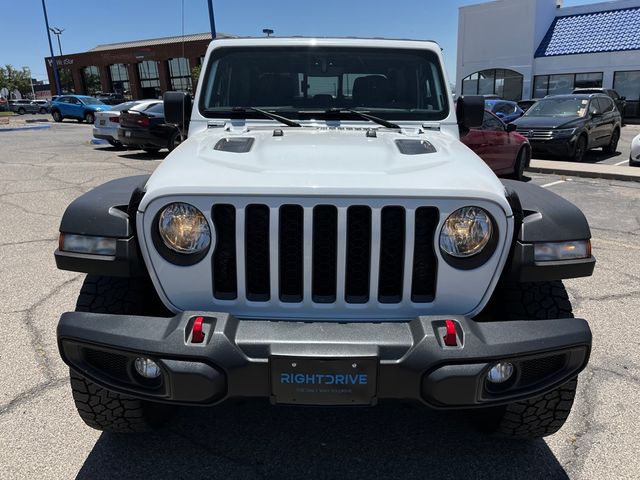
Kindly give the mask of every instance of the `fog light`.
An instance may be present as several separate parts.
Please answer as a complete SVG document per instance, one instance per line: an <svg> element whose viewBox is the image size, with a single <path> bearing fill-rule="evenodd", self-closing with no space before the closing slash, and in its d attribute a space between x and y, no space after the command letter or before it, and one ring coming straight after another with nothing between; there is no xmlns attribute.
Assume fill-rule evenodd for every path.
<svg viewBox="0 0 640 480"><path fill-rule="evenodd" d="M508 362L498 362L490 369L487 375L488 381L496 384L503 383L510 379L514 371L514 367L512 363Z"/></svg>
<svg viewBox="0 0 640 480"><path fill-rule="evenodd" d="M143 357L139 357L135 359L135 368L138 374L145 378L151 379L159 377L161 373L160 367L152 360L148 358Z"/></svg>

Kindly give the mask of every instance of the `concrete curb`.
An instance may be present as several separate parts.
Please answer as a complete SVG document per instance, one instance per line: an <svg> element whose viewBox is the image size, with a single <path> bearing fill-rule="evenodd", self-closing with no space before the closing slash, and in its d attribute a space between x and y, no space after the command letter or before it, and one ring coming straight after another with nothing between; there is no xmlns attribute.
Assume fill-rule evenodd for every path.
<svg viewBox="0 0 640 480"><path fill-rule="evenodd" d="M7 127L9 128L0 127L0 132L22 131L31 130L38 130L47 129L51 128L51 125L34 125L36 126L16 127Z"/></svg>
<svg viewBox="0 0 640 480"><path fill-rule="evenodd" d="M580 177L608 179L615 180L640 182L640 168L636 167L595 164L575 163L570 162L539 160L532 160L530 166L526 171L533 172Z"/></svg>

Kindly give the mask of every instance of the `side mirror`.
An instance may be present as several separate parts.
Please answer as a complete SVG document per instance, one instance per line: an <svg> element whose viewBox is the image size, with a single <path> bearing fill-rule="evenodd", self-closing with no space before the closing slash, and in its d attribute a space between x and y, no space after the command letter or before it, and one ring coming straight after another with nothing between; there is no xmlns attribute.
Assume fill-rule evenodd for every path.
<svg viewBox="0 0 640 480"><path fill-rule="evenodd" d="M460 96L457 101L456 110L457 122L460 130L464 130L468 129L481 127L483 122L485 108L484 97L480 96Z"/></svg>
<svg viewBox="0 0 640 480"><path fill-rule="evenodd" d="M622 101L625 101L626 99L626 97L624 96L622 96L618 98Z"/></svg>
<svg viewBox="0 0 640 480"><path fill-rule="evenodd" d="M495 114L498 118L502 118L501 119L505 117L505 114L502 112L498 112Z"/></svg>
<svg viewBox="0 0 640 480"><path fill-rule="evenodd" d="M182 127L186 128L190 119L192 108L192 99L190 94L183 92L168 91L164 93L163 99L164 105L164 114L166 123L182 126Z"/></svg>
<svg viewBox="0 0 640 480"><path fill-rule="evenodd" d="M507 125L506 123L506 132L514 132L517 130L517 126L516 125L512 123L508 123Z"/></svg>

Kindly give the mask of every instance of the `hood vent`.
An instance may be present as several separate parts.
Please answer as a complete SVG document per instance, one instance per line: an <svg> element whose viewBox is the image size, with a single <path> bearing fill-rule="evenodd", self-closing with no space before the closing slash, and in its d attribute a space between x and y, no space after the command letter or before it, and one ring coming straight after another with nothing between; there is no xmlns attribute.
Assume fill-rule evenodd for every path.
<svg viewBox="0 0 640 480"><path fill-rule="evenodd" d="M221 139L214 145L214 150L232 153L246 153L250 151L254 142L254 138L250 137L230 137Z"/></svg>
<svg viewBox="0 0 640 480"><path fill-rule="evenodd" d="M425 140L416 140L400 139L395 141L398 148L401 153L407 155L417 155L422 154L435 153L436 149L429 141Z"/></svg>

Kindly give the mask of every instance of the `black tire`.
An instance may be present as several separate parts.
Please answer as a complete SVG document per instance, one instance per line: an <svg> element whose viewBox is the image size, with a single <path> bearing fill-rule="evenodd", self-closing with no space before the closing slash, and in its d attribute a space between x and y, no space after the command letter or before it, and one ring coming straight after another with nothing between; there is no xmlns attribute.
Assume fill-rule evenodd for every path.
<svg viewBox="0 0 640 480"><path fill-rule="evenodd" d="M144 151L149 154L156 154L159 152L160 148L143 148Z"/></svg>
<svg viewBox="0 0 640 480"><path fill-rule="evenodd" d="M44 108L40 108L39 111L40 114L46 114L47 112L48 111Z"/></svg>
<svg viewBox="0 0 640 480"><path fill-rule="evenodd" d="M173 410L172 406L135 399L106 389L94 383L77 372L71 370L70 379L72 394L79 415L88 426L103 431L122 433L142 432L150 430L162 424L170 415ZM88 275L84 282L76 306L76 311L119 314L167 316L171 315L162 304L149 280L94 276Z"/></svg>
<svg viewBox="0 0 640 480"><path fill-rule="evenodd" d="M585 154L587 150L587 138L582 134L576 141L572 155L570 160L577 162L582 162Z"/></svg>
<svg viewBox="0 0 640 480"><path fill-rule="evenodd" d="M20 107L17 112L18 114L23 115L27 112L26 111L23 107Z"/></svg>
<svg viewBox="0 0 640 480"><path fill-rule="evenodd" d="M112 140L107 140L109 144L113 146L114 147L119 148L123 148L123 144L120 142L116 140L110 139Z"/></svg>
<svg viewBox="0 0 640 480"><path fill-rule="evenodd" d="M174 149L178 147L183 140L181 133L179 131L175 131L171 136L168 142L167 149L168 147L169 152L173 151Z"/></svg>
<svg viewBox="0 0 640 480"><path fill-rule="evenodd" d="M528 149L525 147L518 152L514 167L514 172L509 177L515 180L522 181L524 175L524 171L527 165Z"/></svg>
<svg viewBox="0 0 640 480"><path fill-rule="evenodd" d="M620 137L620 131L616 128L612 133L609 144L608 145L603 147L603 150L605 153L612 154L616 153L618 144Z"/></svg>
<svg viewBox="0 0 640 480"><path fill-rule="evenodd" d="M575 395L577 384L577 378L573 378L555 389L537 397L501 406L469 411L471 422L482 431L506 436L533 439L554 434L563 426L569 415ZM508 320L541 320L573 317L572 307L565 288L560 280L551 282L525 283L505 283L498 287L492 299L492 317Z"/></svg>
<svg viewBox="0 0 640 480"><path fill-rule="evenodd" d="M63 118L60 112L56 110L55 109L52 113L53 120L58 123L61 122L62 122Z"/></svg>
<svg viewBox="0 0 640 480"><path fill-rule="evenodd" d="M87 123L92 124L94 124L95 119L95 115L91 112L87 112L85 115L84 119Z"/></svg>

